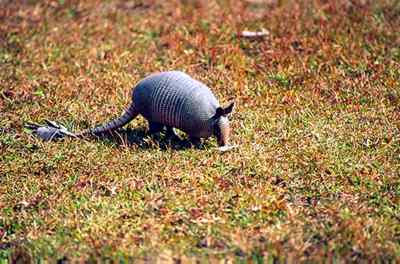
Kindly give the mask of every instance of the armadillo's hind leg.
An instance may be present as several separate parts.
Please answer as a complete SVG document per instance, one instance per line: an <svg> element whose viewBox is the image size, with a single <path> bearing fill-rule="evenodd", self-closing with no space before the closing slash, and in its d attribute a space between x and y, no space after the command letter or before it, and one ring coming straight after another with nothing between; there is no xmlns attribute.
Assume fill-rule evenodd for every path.
<svg viewBox="0 0 400 264"><path fill-rule="evenodd" d="M168 126L166 126L166 137L173 140L178 141L182 140L181 139L175 132L173 128L174 127Z"/></svg>
<svg viewBox="0 0 400 264"><path fill-rule="evenodd" d="M160 132L164 129L164 125L160 123L154 122L149 121L149 134L156 134Z"/></svg>
<svg viewBox="0 0 400 264"><path fill-rule="evenodd" d="M190 141L191 145L195 147L196 148L201 148L202 146L202 142L200 138L198 137L189 136Z"/></svg>

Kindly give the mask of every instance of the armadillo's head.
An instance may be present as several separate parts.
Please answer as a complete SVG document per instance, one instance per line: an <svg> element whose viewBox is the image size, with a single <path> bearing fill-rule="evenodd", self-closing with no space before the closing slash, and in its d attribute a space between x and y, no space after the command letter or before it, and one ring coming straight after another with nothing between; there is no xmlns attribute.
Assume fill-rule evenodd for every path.
<svg viewBox="0 0 400 264"><path fill-rule="evenodd" d="M230 126L228 118L228 116L232 111L234 106L234 102L230 102L227 106L223 107L219 107L216 109L216 113L214 117L213 117L215 121L214 124L213 130L217 140L219 146L225 146L229 145L230 135Z"/></svg>

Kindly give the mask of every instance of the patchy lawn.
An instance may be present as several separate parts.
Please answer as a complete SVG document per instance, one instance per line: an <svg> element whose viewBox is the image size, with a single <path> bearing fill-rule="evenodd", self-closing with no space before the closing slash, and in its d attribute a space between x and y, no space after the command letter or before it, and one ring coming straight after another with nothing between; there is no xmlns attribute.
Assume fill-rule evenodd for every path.
<svg viewBox="0 0 400 264"><path fill-rule="evenodd" d="M175 1L5 1L0 4L0 263L19 258L25 260L72 260L207 261L225 259L240 261L342 261L400 260L400 2L395 0L283 1L203 1L199 0ZM43 142L24 129L23 124L28 121L42 122L46 118L58 121L73 130L85 129L118 116L129 103L130 90L140 79L153 72L174 69L182 70L209 85L224 104L231 96L236 98L237 106L232 117L233 141L241 147L225 154L215 151L215 139L206 140L203 148L187 148L179 142L168 142L162 137L148 137L145 119L139 117L131 123L120 139L81 141L67 139L59 142ZM249 39L237 37L242 30L270 32L265 38Z"/></svg>

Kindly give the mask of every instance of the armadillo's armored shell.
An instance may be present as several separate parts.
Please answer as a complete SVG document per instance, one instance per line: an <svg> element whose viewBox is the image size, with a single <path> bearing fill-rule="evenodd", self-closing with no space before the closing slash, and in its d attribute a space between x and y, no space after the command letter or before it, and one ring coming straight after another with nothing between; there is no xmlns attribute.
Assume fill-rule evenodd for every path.
<svg viewBox="0 0 400 264"><path fill-rule="evenodd" d="M176 71L171 71L151 75L139 82L133 92L133 100L136 110L151 122L159 123L180 129L192 136L197 137L208 137L212 135L212 117L214 116L219 105L218 101L208 87L198 81L193 79L188 75L182 72Z"/></svg>

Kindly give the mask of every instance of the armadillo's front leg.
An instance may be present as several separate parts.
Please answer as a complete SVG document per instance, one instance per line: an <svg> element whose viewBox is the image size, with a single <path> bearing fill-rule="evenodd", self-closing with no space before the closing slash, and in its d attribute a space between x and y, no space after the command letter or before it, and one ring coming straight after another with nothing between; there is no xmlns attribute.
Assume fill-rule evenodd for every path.
<svg viewBox="0 0 400 264"><path fill-rule="evenodd" d="M159 123L154 122L150 122L149 120L149 134L155 134L160 132L164 129L164 125Z"/></svg>
<svg viewBox="0 0 400 264"><path fill-rule="evenodd" d="M189 138L192 145L196 147L196 148L200 148L201 147L201 143L202 143L200 138L191 136Z"/></svg>

